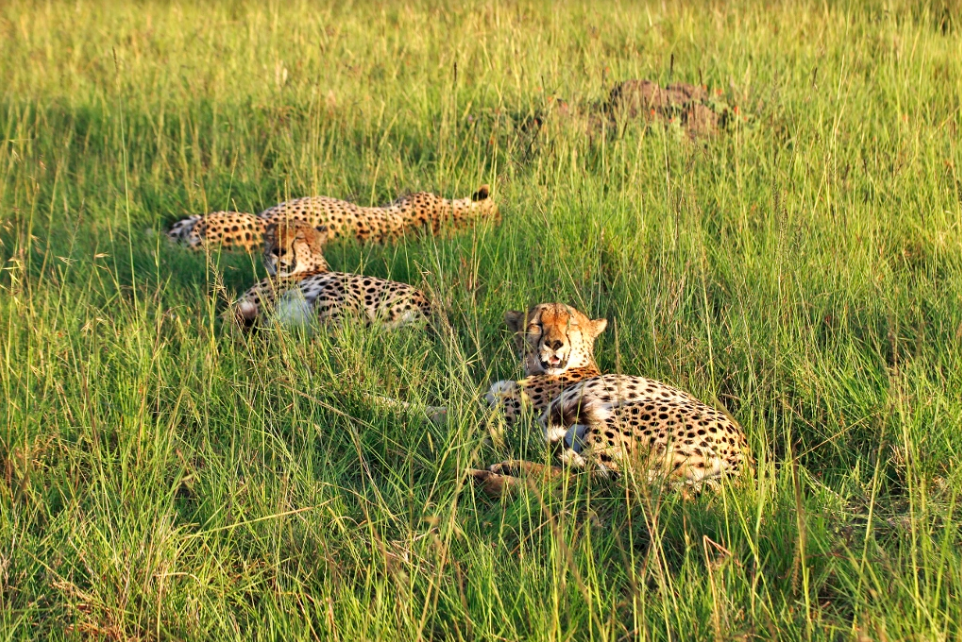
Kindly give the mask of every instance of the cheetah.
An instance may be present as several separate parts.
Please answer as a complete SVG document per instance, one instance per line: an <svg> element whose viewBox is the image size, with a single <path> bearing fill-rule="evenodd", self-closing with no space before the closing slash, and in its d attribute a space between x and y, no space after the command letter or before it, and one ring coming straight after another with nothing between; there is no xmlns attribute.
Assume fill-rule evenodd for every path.
<svg viewBox="0 0 962 642"><path fill-rule="evenodd" d="M504 380L494 383L485 395L486 403L503 417L509 427L516 425L526 413L537 413L543 411L551 401L569 387L583 380L600 375L593 353L594 340L607 326L607 319L592 320L572 307L557 303L544 303L532 307L526 312L510 310L505 313L505 320L521 353L526 378L519 380ZM413 406L407 402L378 395L367 395L370 399L388 407L409 409ZM433 423L441 424L447 420L448 407L427 407L428 416Z"/></svg>
<svg viewBox="0 0 962 642"><path fill-rule="evenodd" d="M649 482L667 481L671 487L691 489L717 488L721 479L737 476L752 466L747 439L741 427L727 416L684 391L645 377L597 373L567 386L546 403L540 418L545 440L565 467L585 469L595 475L613 477L625 474L626 469L643 474ZM560 477L565 469L523 461L505 461L483 470L472 470L468 473L489 493L499 495L520 484L522 476Z"/></svg>
<svg viewBox="0 0 962 642"><path fill-rule="evenodd" d="M327 272L331 270L322 252L328 239L328 228L324 225L313 228L303 222L280 222L269 224L265 230L265 243L263 257L265 268L270 276L279 277L289 277L300 274Z"/></svg>
<svg viewBox="0 0 962 642"><path fill-rule="evenodd" d="M425 294L408 284L357 274L328 271L321 250L326 240L327 229L322 226L318 229L300 221L270 223L265 233L266 241L264 256L265 267L272 276L255 284L231 307L231 314L241 327L250 330L267 311L277 323L287 326L306 326L316 319L324 323L336 325L346 318L359 318L369 324L379 324L391 329L426 319L432 310Z"/></svg>
<svg viewBox="0 0 962 642"><path fill-rule="evenodd" d="M328 228L330 238L353 238L362 243L394 240L406 234L422 229L437 234L445 227L462 228L483 217L500 221L499 209L490 197L489 185L482 185L470 198L446 199L424 191L412 194L380 207L361 207L349 202L329 197L305 197L276 205L256 215L236 212L218 212L205 216L195 215L174 224L167 234L173 240L186 242L190 248L201 248L205 243L232 249L243 249L251 252L263 245L264 233L268 224L284 220L305 221L316 227L324 226Z"/></svg>
<svg viewBox="0 0 962 642"><path fill-rule="evenodd" d="M593 350L594 341L607 327L607 319L592 319L575 309L560 303L543 303L532 307L526 312L509 310L505 315L505 320L521 353L526 378L519 380L504 380L494 383L484 397L488 405L499 410L509 426L516 424L526 411L541 413L552 400L569 387L583 380L601 375L595 360Z"/></svg>
<svg viewBox="0 0 962 642"><path fill-rule="evenodd" d="M221 246L225 249L252 252L263 246L266 224L265 220L253 214L229 211L221 211L203 215L194 215L173 224L167 233L169 239L176 242L182 242L192 249L200 249L207 245Z"/></svg>

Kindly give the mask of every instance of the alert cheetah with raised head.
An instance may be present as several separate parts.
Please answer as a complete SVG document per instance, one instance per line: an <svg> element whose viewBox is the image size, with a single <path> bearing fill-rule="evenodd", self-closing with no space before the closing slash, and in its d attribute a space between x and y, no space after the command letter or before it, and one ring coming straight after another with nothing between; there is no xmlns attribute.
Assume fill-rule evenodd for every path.
<svg viewBox="0 0 962 642"><path fill-rule="evenodd" d="M594 340L607 328L607 319L593 320L572 307L557 303L544 303L531 307L527 312L509 311L505 314L505 320L520 352L526 377L520 380L501 380L492 385L484 397L491 407L499 409L509 425L517 423L524 412L539 413L567 388L583 380L595 377L601 374L596 364L593 351Z"/></svg>
<svg viewBox="0 0 962 642"><path fill-rule="evenodd" d="M675 487L716 487L721 479L738 475L753 465L744 431L729 417L681 390L644 377L599 373L592 359L595 375L582 378L560 391L543 387L552 398L546 402L539 398L545 440L566 467L587 469L594 474L607 476L638 472L651 482L664 481ZM539 475L558 476L565 470L524 461L505 461L483 470L473 470L469 473L490 493L499 494L518 485L522 476ZM563 376L565 362L555 362L550 352L542 351L544 329L529 325L526 338L537 338L538 349L526 353L526 368L554 367L555 377ZM503 399L489 393L489 402L493 399L506 408L520 407L525 390L522 382L498 382L491 390L506 391ZM587 318L568 307L579 316L571 318ZM559 304L548 304L554 310Z"/></svg>
<svg viewBox="0 0 962 642"><path fill-rule="evenodd" d="M520 380L502 380L492 385L485 396L487 404L498 411L509 426L516 424L524 414L537 414L544 410L550 402L567 388L584 379L598 376L600 372L595 363L593 352L593 342L608 324L605 319L592 320L571 307L555 303L545 303L531 307L527 312L509 311L505 314L505 320L521 353L526 377ZM371 398L387 406L407 409L412 407L410 403L374 394ZM428 413L434 423L443 423L447 418L448 408L431 406Z"/></svg>
<svg viewBox="0 0 962 642"><path fill-rule="evenodd" d="M267 227L264 263L271 276L261 281L248 290L231 308L232 317L244 328L251 328L266 317L285 326L305 326L317 321L336 325L346 319L358 319L367 324L378 324L391 329L426 319L430 314L431 306L426 296L411 285L365 275L328 271L322 252L327 230L318 229L299 221L273 223Z"/></svg>

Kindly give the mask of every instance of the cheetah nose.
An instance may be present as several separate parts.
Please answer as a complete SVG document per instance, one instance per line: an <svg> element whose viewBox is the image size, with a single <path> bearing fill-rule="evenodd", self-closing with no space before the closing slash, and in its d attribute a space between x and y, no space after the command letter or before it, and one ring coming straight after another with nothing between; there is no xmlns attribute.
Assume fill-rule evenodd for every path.
<svg viewBox="0 0 962 642"><path fill-rule="evenodd" d="M557 339L549 340L551 339L545 341L545 345L550 349L554 350L558 350L563 347L563 341Z"/></svg>

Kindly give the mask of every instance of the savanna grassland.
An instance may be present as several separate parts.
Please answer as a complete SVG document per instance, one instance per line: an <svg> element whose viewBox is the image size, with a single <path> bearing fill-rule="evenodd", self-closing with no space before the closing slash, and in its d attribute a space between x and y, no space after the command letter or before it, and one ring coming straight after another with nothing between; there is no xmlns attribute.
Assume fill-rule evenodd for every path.
<svg viewBox="0 0 962 642"><path fill-rule="evenodd" d="M962 150L962 18L956 5L887 2L733 3L397 3L31 3L11 0L0 9L0 639L248 640L958 639L962 634L962 473ZM611 322L597 344L601 368L664 380L725 409L744 426L758 463L754 477L689 500L633 482L576 481L560 490L533 487L506 501L491 500L465 481L464 470L519 455L547 462L534 424L499 435L478 402L489 381L521 374L502 319L505 310L558 299ZM311 337L279 331L244 340L219 320L225 304L262 272L257 256L187 251L166 242L162 229L184 214L229 209L255 212L292 197L321 194L377 205L414 189L465 197L488 182L503 214L503 224L384 245L330 244L326 255L333 267L411 282L429 291L442 311L434 331L348 328ZM706 85L739 111L722 132L692 140L674 124L612 118L602 108L614 83L631 77ZM450 405L447 425L430 423L426 405ZM371 393L406 399L412 408L385 407Z"/></svg>

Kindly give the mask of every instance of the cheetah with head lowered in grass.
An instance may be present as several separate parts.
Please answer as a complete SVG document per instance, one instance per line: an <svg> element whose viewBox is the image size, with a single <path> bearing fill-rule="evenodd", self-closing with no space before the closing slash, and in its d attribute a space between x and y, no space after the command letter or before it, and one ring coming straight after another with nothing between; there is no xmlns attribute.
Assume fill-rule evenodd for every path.
<svg viewBox="0 0 962 642"><path fill-rule="evenodd" d="M430 303L422 292L408 284L358 274L329 271L322 252L328 230L318 229L300 221L270 223L267 229L264 256L265 267L272 276L257 283L232 305L230 315L245 329L251 328L269 314L274 321L290 326L308 325L314 320L335 325L348 318L359 319L368 324L377 324L391 329L427 319L431 311Z"/></svg>
<svg viewBox="0 0 962 642"><path fill-rule="evenodd" d="M268 224L285 221L303 221L315 227L327 227L329 238L354 238L362 243L394 240L406 234L422 231L437 234L446 228L458 229L483 219L501 220L499 210L491 197L488 185L482 185L470 198L446 199L427 192L419 192L402 197L392 203L378 207L361 207L343 200L322 196L301 198L276 205L256 215L237 212L217 212L206 215L195 215L174 223L167 234L172 240L185 242L191 248L198 249L206 246L253 251L263 246L265 232Z"/></svg>
<svg viewBox="0 0 962 642"><path fill-rule="evenodd" d="M219 247L230 250L243 250L251 252L263 246L265 229L267 224L265 220L253 214L229 211L221 211L203 215L194 215L174 223L166 233L170 240L183 243L192 249L200 249L206 246Z"/></svg>
<svg viewBox="0 0 962 642"><path fill-rule="evenodd" d="M552 387L539 386L551 399L537 398L545 440L566 467L586 469L596 475L611 476L633 472L642 474L649 482L666 481L672 486L696 489L717 487L720 479L737 476L753 465L744 431L729 417L681 390L644 377L601 373L594 366L594 375L580 378L572 384ZM564 474L564 469L523 461L505 461L483 470L471 470L470 475L489 493L499 495L521 483L524 476L540 475L554 477ZM516 382L500 382L491 388L488 398L510 411L521 406L527 388L526 379ZM552 339L538 338L538 351L532 350L526 355L526 370L540 367L554 377L563 377L565 362L555 363L540 346L556 345ZM541 324L530 324L525 339L548 335ZM570 318L588 318L571 308ZM560 304L549 304L553 310Z"/></svg>

